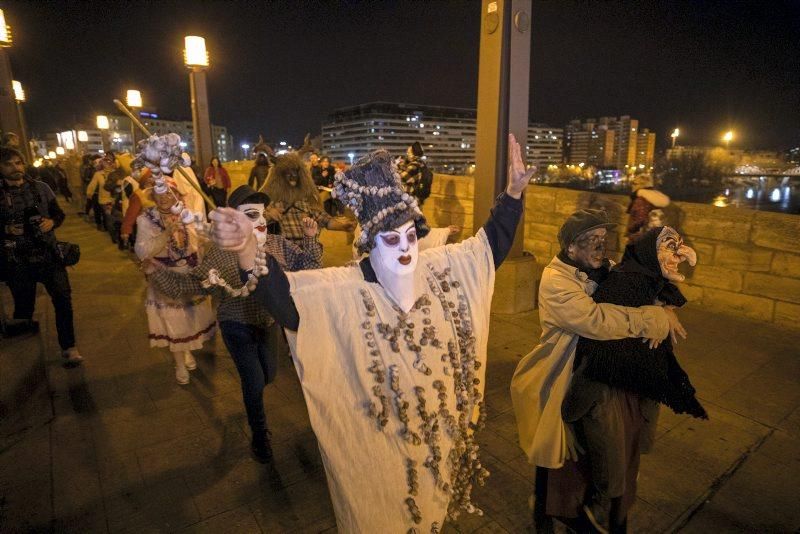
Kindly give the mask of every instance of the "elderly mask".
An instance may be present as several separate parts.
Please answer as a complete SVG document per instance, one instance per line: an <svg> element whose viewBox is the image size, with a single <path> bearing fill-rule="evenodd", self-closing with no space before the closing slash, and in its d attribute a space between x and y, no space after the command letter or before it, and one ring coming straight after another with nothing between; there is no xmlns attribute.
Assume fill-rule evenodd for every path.
<svg viewBox="0 0 800 534"><path fill-rule="evenodd" d="M253 233L255 236L259 247L263 245L266 241L267 231L267 224L264 215L265 205L258 203L246 203L238 206L237 210L244 213L252 223L253 227Z"/></svg>
<svg viewBox="0 0 800 534"><path fill-rule="evenodd" d="M672 282L679 282L684 280L686 277L678 272L678 265L686 260L693 267L696 263L696 254L693 249L685 245L682 238L675 230L670 227L664 227L660 233L656 241L657 254L662 276Z"/></svg>

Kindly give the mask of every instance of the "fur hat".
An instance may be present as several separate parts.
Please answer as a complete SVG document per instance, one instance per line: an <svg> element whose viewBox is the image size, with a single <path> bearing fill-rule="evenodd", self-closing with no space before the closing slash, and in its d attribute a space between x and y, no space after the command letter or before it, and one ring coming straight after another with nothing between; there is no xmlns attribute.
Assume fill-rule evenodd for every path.
<svg viewBox="0 0 800 534"><path fill-rule="evenodd" d="M419 158L423 156L424 154L423 148L422 148L421 144L417 141L416 141L411 145L411 149L414 156Z"/></svg>
<svg viewBox="0 0 800 534"><path fill-rule="evenodd" d="M362 230L357 246L359 254L368 253L374 246L375 238L378 233L395 229L409 221L414 221L419 239L424 237L430 230L415 197L404 192L391 155L385 150L377 150L355 162L347 171L336 173L332 195L352 210L360 223Z"/></svg>

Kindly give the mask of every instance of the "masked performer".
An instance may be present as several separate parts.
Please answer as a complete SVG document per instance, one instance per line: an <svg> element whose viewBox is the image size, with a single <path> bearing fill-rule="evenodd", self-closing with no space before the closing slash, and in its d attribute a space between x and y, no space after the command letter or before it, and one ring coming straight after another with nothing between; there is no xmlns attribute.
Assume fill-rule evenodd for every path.
<svg viewBox="0 0 800 534"><path fill-rule="evenodd" d="M270 169L264 190L271 200L266 213L269 218L280 225L279 234L288 239L302 242L303 236L302 218L309 217L314 219L320 227L330 230L351 231L355 228L355 222L344 218L333 218L324 211L315 185L308 169L298 154L292 152L276 156L274 165Z"/></svg>
<svg viewBox="0 0 800 534"><path fill-rule="evenodd" d="M180 273L186 273L200 262L200 252L198 236L194 225L182 223L181 216L186 213L176 187L164 175L172 173L180 158L180 137L174 133L161 137L153 136L139 144L142 148L134 163L136 167L147 166L153 175L155 186L149 191L155 206L144 210L137 218L137 231L135 251L140 259L158 263L166 269ZM176 381L182 385L189 384L189 370L196 369L196 363L191 351L202 347L203 343L215 334L216 322L209 296L198 296L185 300L175 300L159 293L151 282L148 286L145 306L148 319L151 347L168 347L174 358Z"/></svg>
<svg viewBox="0 0 800 534"><path fill-rule="evenodd" d="M162 268L156 262L149 262L147 269L150 282L159 293L175 300L183 300L202 295L214 295L218 301L217 316L222 336L240 375L244 403L252 436L251 449L255 459L265 464L271 460L272 454L263 400L263 389L274 380L277 368L277 358L274 350L269 349L269 336L274 334L270 328L273 320L252 297L240 297L230 288L240 286L237 254L211 244L200 264L185 274ZM321 268L322 249L316 238L317 224L309 217L303 220L305 238L302 248L280 236L267 234L263 212L269 200L266 194L257 192L246 184L233 191L228 201L229 206L245 214L252 223L253 233L259 246L278 262L282 269L292 271Z"/></svg>
<svg viewBox="0 0 800 534"><path fill-rule="evenodd" d="M426 236L427 225L415 199L404 191L389 154L378 150L336 177L335 195L355 213L363 228L358 247L370 256L351 266L285 274L274 259L256 257L256 248L241 214L228 209L212 212L214 238L220 246L239 250L240 266L254 265L264 276L249 275L246 287L253 287L256 297L289 332L290 343L314 430L319 443L339 529L343 532L439 532L446 516L453 518L463 511L480 513L471 502L471 490L489 475L480 462L474 432L484 425L483 393L490 308L496 267L502 262L510 248L522 208L521 195L532 173L525 170L519 147L512 137L508 188L498 199L488 221L477 235L459 244L418 251L417 239Z"/></svg>
<svg viewBox="0 0 800 534"><path fill-rule="evenodd" d="M576 346L575 371L562 407L562 415L565 422L575 425L577 436L586 451L591 474L590 494L585 505L586 514L598 529L615 531L624 524L628 509L634 502L640 453L649 450L657 418L657 403L662 403L677 413L688 413L697 418L707 419L707 413L695 397L695 390L674 355L672 341L669 337L653 348L636 338L603 341L582 337ZM595 302L634 307L648 306L658 302L668 306L679 307L687 302L674 283L684 280L677 267L683 260L695 265L696 254L671 227L658 227L650 230L632 244L627 245L621 263L613 268L592 297ZM578 486L575 501L585 493L585 487Z"/></svg>
<svg viewBox="0 0 800 534"><path fill-rule="evenodd" d="M648 174L641 174L634 177L632 187L631 200L627 209L629 216L626 233L631 243L639 238L652 228L664 226L665 216L664 210L670 203L670 197L655 189L652 176Z"/></svg>

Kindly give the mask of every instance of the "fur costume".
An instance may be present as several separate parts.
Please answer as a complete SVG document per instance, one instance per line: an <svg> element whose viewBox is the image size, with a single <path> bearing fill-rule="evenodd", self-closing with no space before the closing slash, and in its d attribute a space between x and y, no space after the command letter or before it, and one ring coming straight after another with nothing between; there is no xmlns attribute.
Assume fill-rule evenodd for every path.
<svg viewBox="0 0 800 534"><path fill-rule="evenodd" d="M581 338L577 344L575 368L589 379L645 396L666 405L677 413L688 413L697 418L707 419L707 413L695 396L695 390L675 356L671 341L668 336L656 349L651 349L638 338L603 341ZM657 252L660 238L674 240L677 233L669 227L652 229L636 242L627 245L621 263L615 266L593 295L595 302L634 307L652 305L657 299L667 305L682 306L686 301L678 288L663 276Z"/></svg>
<svg viewBox="0 0 800 534"><path fill-rule="evenodd" d="M297 153L290 152L275 157L264 187L264 191L270 198L272 202L279 202L287 207L297 202L306 201L312 208L322 209L317 189L311 177L310 172ZM293 187L290 182L293 176L298 184Z"/></svg>

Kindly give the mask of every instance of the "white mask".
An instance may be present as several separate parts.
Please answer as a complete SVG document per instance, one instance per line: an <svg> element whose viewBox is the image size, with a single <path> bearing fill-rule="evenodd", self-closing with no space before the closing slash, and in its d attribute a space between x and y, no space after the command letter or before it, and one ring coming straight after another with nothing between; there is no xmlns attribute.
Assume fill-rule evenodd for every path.
<svg viewBox="0 0 800 534"><path fill-rule="evenodd" d="M247 204L242 204L237 207L238 211L245 213L253 225L253 232L256 237L259 248L266 242L267 230L267 224L264 215L265 205L258 203L249 203Z"/></svg>
<svg viewBox="0 0 800 534"><path fill-rule="evenodd" d="M375 245L369 256L371 265L380 283L402 309L407 312L414 305L414 277L419 255L416 228L412 220L394 230L386 232L380 232L375 238Z"/></svg>

